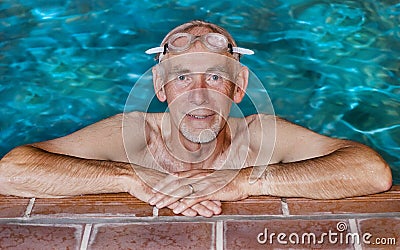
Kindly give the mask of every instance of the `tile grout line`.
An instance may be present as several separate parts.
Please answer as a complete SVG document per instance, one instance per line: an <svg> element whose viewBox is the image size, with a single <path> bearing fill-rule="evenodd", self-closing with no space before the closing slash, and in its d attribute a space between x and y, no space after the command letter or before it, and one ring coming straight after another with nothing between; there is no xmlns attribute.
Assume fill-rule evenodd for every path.
<svg viewBox="0 0 400 250"><path fill-rule="evenodd" d="M215 243L216 241L216 250L223 250L224 244L224 221L220 220L216 222Z"/></svg>
<svg viewBox="0 0 400 250"><path fill-rule="evenodd" d="M358 228L356 222L356 220L354 219L349 219L350 232L353 234L358 234ZM361 244L353 244L354 249L357 250L362 250L361 243L362 242L358 242Z"/></svg>
<svg viewBox="0 0 400 250"><path fill-rule="evenodd" d="M23 217L25 218L29 218L32 212L35 201L35 198L31 198L29 201L28 205L27 206Z"/></svg>
<svg viewBox="0 0 400 250"><path fill-rule="evenodd" d="M290 214L287 202L286 203L286 198L281 198L281 204L282 212L284 216L289 216Z"/></svg>
<svg viewBox="0 0 400 250"><path fill-rule="evenodd" d="M154 206L152 211L153 215L153 217L158 217L159 215L159 209L155 206Z"/></svg>
<svg viewBox="0 0 400 250"><path fill-rule="evenodd" d="M84 250L88 249L89 240L91 233L93 224L85 224L84 228L84 232L82 238L81 244L80 246L80 250Z"/></svg>

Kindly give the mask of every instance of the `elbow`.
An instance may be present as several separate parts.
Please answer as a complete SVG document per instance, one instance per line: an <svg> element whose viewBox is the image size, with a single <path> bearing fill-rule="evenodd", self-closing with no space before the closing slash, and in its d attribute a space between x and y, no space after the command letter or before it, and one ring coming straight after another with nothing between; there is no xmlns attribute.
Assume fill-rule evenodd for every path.
<svg viewBox="0 0 400 250"><path fill-rule="evenodd" d="M374 188L374 193L378 193L387 191L388 190L392 187L392 175L391 170L389 166L382 158L382 157L375 153L376 155L375 159L371 161L368 167L369 178L370 182L370 186Z"/></svg>
<svg viewBox="0 0 400 250"><path fill-rule="evenodd" d="M377 193L384 192L388 190L392 187L392 175L390 167L387 163L376 151L369 147L358 143L355 147L349 147L353 149L352 150L356 149L357 150L352 152L352 158L357 162L358 170L352 172L357 176L359 181L358 183L362 189L361 191L365 194L372 194Z"/></svg>
<svg viewBox="0 0 400 250"><path fill-rule="evenodd" d="M26 154L29 150L29 146L20 146L15 148L5 155L0 161L0 194L5 195L10 195L28 197L33 197L25 192L20 191L22 186L23 188L26 184L25 181L24 174L28 172L26 165Z"/></svg>
<svg viewBox="0 0 400 250"><path fill-rule="evenodd" d="M382 192L387 191L392 187L392 174L390 168L388 164L384 163L384 168L381 174L380 174L378 178L379 178L378 181L380 184L378 187L378 192Z"/></svg>

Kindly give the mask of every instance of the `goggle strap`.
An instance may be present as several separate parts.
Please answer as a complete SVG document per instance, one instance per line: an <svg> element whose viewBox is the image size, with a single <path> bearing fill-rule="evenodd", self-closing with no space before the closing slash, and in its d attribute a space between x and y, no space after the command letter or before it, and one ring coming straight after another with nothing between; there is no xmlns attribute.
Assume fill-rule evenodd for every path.
<svg viewBox="0 0 400 250"><path fill-rule="evenodd" d="M254 53L255 52L249 49L238 47L232 47L232 52L235 53L247 55L253 55ZM166 50L165 51L165 46L161 47L157 47L151 48L145 51L146 54L164 53Z"/></svg>
<svg viewBox="0 0 400 250"><path fill-rule="evenodd" d="M164 56L167 52L168 47L168 43L167 42L164 46L163 53Z"/></svg>
<svg viewBox="0 0 400 250"><path fill-rule="evenodd" d="M233 47L232 49L233 53L236 53L244 55L253 55L254 53L254 51L249 49L238 47Z"/></svg>
<svg viewBox="0 0 400 250"><path fill-rule="evenodd" d="M153 47L155 48L151 48L145 51L146 54L151 54L160 53L164 52L164 47Z"/></svg>

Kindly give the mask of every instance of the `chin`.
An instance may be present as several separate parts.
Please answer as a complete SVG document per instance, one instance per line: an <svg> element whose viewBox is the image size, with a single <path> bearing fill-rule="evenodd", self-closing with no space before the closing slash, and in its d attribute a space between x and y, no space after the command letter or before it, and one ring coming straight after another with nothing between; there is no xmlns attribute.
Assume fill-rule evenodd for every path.
<svg viewBox="0 0 400 250"><path fill-rule="evenodd" d="M188 140L194 143L198 143L203 144L211 142L216 139L219 131L219 129L215 128L205 129L200 132L201 133L196 133L189 131L185 125L182 125L181 129L180 130L181 134Z"/></svg>

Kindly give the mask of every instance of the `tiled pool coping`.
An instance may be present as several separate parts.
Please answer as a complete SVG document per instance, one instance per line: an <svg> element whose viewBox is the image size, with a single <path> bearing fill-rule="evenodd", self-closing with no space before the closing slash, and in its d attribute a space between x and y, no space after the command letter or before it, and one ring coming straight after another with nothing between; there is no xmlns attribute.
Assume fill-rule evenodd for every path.
<svg viewBox="0 0 400 250"><path fill-rule="evenodd" d="M387 192L373 195L337 200L315 200L299 198L253 197L237 202L223 202L223 214L211 218L176 216L167 209L156 210L151 206L136 199L127 194L90 195L59 199L34 199L0 196L0 249L25 249L29 248L40 249L253 249L292 248L363 249L379 248L400 249L400 186L394 186ZM377 245L377 240L385 241L387 245ZM361 244L352 244L358 238ZM365 241L361 240L365 235L369 239ZM277 234L282 234L280 240Z"/></svg>

